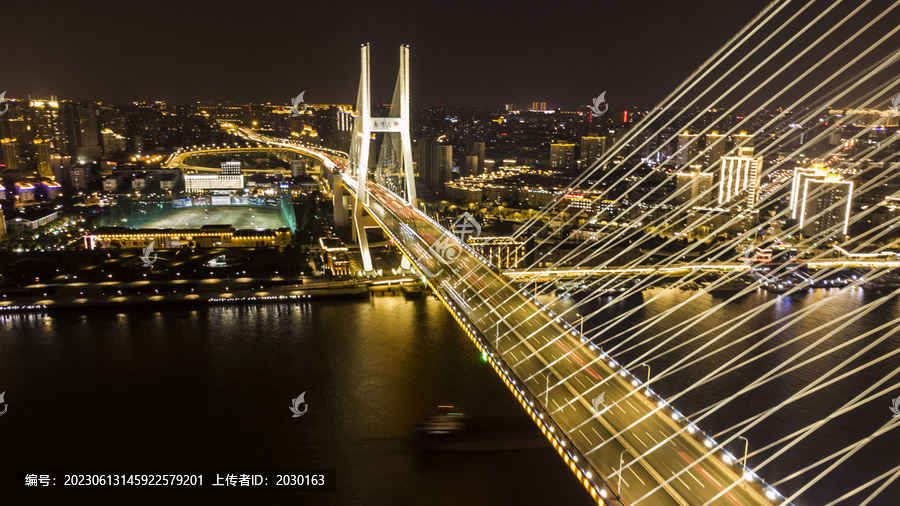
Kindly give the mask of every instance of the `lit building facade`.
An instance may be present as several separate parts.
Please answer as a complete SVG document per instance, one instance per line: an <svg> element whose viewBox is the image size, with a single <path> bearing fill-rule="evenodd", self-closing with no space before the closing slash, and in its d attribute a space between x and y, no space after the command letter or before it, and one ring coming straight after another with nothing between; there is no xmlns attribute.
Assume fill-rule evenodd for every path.
<svg viewBox="0 0 900 506"><path fill-rule="evenodd" d="M753 148L740 148L737 156L727 156L721 158L719 177L719 189L718 202L720 206L728 203L746 195L748 208L754 206L758 198L759 193L760 175L762 168L762 157L752 157Z"/></svg>

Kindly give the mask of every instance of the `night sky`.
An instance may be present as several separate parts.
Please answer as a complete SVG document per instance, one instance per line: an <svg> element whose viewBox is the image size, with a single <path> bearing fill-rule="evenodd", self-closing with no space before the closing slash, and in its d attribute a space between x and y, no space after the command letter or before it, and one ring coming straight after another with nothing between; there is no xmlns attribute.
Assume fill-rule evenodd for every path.
<svg viewBox="0 0 900 506"><path fill-rule="evenodd" d="M283 103L304 90L307 103L354 103L358 84L360 43L372 43L374 102L389 102L396 77L399 44L409 44L411 52L413 106L430 104L495 106L545 100L551 108L586 105L603 90L612 106L652 107L767 4L761 1L696 0L681 2L532 2L486 1L428 2L373 0L350 2L244 2L237 4L214 2L8 2L3 9L4 60L0 88L13 98L57 96L66 99L122 103L133 100L162 100L181 104L198 100ZM887 23L900 25L900 14ZM878 11L888 3L876 1Z"/></svg>

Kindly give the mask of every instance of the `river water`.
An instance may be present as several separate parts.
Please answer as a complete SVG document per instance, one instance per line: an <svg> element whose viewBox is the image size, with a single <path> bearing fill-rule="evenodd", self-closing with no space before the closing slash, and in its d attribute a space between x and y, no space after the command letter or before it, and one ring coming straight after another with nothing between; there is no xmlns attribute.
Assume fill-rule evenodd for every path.
<svg viewBox="0 0 900 506"><path fill-rule="evenodd" d="M252 495L214 491L141 491L139 495L116 491L61 491L52 495L17 492L15 504L62 502L85 498L97 504L158 504L163 500L219 504L246 503L250 497L272 504L591 504L588 496L550 448L468 453L421 452L413 445L410 427L426 411L441 403L461 404L472 417L514 416L522 410L440 303L430 298L375 297L368 301L222 306L183 309L36 313L0 316L0 391L5 391L8 410L0 419L0 490L8 491L13 470L32 468L81 470L272 469L337 469L337 492L258 491ZM586 330L597 327L656 295L660 296L598 339L607 350L619 344L619 360L648 362L656 375L705 343L728 343L748 331L810 306L829 294L822 289L787 297L758 292L726 305L665 346L684 345L665 355L640 355L664 336L624 351L640 338L640 323L689 298L692 292L656 290L602 309L609 298L579 308L581 314L602 310L586 321ZM884 303L813 351L826 350L900 316L898 298L876 299L860 290L833 291L827 305L778 334L761 351L814 329L811 335L673 402L685 414L693 414L780 364L829 330L817 327L875 300ZM898 388L833 421L759 471L770 483L862 438L891 420L890 403ZM823 417L897 367L899 360L889 359L784 408L747 432L752 451ZM865 345L855 344L792 372L721 409L697 425L712 435L776 404ZM900 464L900 439L892 431L867 446L796 501L800 504L821 504ZM758 335L703 362L655 381L652 388L666 396L676 395L726 359L764 338ZM653 336L722 301L705 294L645 334ZM776 304L737 328L693 338L772 299ZM853 363L859 364L897 348L900 341L895 335ZM303 392L309 409L302 417L291 417L291 400ZM900 490L893 484L871 504L890 504ZM778 488L792 492L818 473L818 469ZM749 458L751 466L758 466L770 453ZM744 443L727 445L740 458ZM565 298L554 305L562 310L573 302ZM647 367L636 367L634 373L643 379Z"/></svg>

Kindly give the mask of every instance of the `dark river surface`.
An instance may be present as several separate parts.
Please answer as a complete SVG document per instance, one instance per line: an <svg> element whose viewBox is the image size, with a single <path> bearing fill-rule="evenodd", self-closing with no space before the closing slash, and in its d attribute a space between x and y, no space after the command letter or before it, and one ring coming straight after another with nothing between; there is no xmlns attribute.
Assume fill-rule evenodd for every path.
<svg viewBox="0 0 900 506"><path fill-rule="evenodd" d="M438 300L379 296L368 301L222 306L187 308L70 311L0 315L0 392L4 391L8 410L0 419L0 504L159 504L164 501L176 504L368 504L453 505L476 504L592 504L590 498L550 447L484 452L425 452L415 447L410 427L436 404L453 403L464 406L470 418L520 415L523 411ZM704 344L718 346L832 295L824 307L779 332L759 350L769 349L813 329L813 333L750 365L672 401L687 416L734 392L833 329L826 324L868 302L882 304L814 349L811 354L830 349L900 316L898 298L880 298L857 289L843 292L810 291L793 297L757 292L725 306L661 348L675 351L640 354L670 335L664 331L723 300L704 295L642 334L641 323L690 297L693 292L670 290L597 339L622 362L646 361L661 379L652 388L668 397L677 394L733 355L774 333L775 328L663 378L664 370ZM12 472L25 469L106 470L183 470L336 469L337 491L303 492L276 490L98 490L14 491ZM771 483L865 437L891 421L890 400L900 395L898 387L825 425L758 472ZM895 372L900 361L891 357L781 409L747 432L751 452L822 418L887 375L894 375L882 387L898 382ZM778 403L890 330L883 330L862 341L827 355L733 401L697 424L720 441L719 432ZM900 436L892 431L874 440L802 495L797 504L821 505L900 464ZM595 328L662 291L658 289L608 307L585 321L585 330ZM746 322L690 340L771 300L776 304ZM852 363L857 366L897 349L900 337L894 335ZM821 466L777 488L789 494L825 468ZM302 417L291 417L291 400L304 392L308 410ZM872 504L894 504L900 488L892 483ZM602 308L608 297L578 308L582 315ZM743 453L742 441L727 446L739 458ZM755 468L771 451L749 458ZM644 379L647 367L633 367L634 374ZM858 504L869 490L843 503ZM572 299L563 299L554 305L564 310ZM658 338L638 345L639 340L662 333Z"/></svg>

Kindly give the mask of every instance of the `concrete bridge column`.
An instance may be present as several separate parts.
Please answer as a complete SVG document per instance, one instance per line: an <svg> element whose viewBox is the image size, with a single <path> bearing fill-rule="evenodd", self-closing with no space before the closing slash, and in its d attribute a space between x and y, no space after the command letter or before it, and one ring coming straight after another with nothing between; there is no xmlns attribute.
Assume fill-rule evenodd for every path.
<svg viewBox="0 0 900 506"><path fill-rule="evenodd" d="M334 225L337 227L344 227L348 225L348 211L344 203L344 194L342 180L340 173L334 172L332 180L332 190L334 213ZM354 229L354 236L355 234L355 227Z"/></svg>

